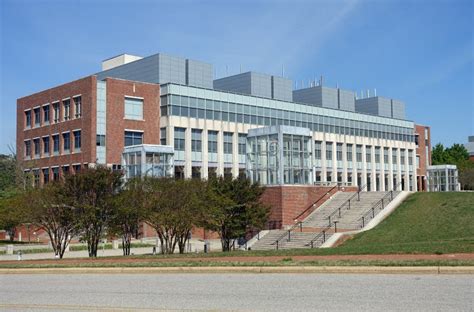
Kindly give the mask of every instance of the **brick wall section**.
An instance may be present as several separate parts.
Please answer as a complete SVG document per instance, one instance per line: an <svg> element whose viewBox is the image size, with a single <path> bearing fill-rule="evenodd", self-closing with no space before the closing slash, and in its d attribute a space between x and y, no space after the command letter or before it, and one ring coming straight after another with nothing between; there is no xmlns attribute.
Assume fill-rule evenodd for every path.
<svg viewBox="0 0 474 312"><path fill-rule="evenodd" d="M281 221L283 226L295 224L295 218L309 207L316 201L323 198L317 205L318 207L324 203L330 197L326 195L330 190L333 195L335 190L331 191L332 187L310 186L292 186L287 185L283 186L279 186L267 187L262 197L262 202L272 207L271 208L270 221ZM300 221L312 212L312 208L299 218ZM346 187L344 191L356 191L357 187Z"/></svg>
<svg viewBox="0 0 474 312"><path fill-rule="evenodd" d="M106 157L108 163L120 164L121 160L121 156L124 146L124 135L125 129L144 131L143 144L159 144L159 134L160 86L156 84L151 84L117 79L107 78L107 93L106 138L106 144L107 148ZM144 120L130 120L124 119L124 101L126 96L137 97L143 98L143 112Z"/></svg>
<svg viewBox="0 0 474 312"><path fill-rule="evenodd" d="M430 127L425 126L421 125L415 125L415 132L418 137L418 145L416 149L416 155L420 158L419 168L417 168L417 179L418 191L427 191L427 184L425 178L427 174L427 167L431 165L431 138ZM429 163L426 162L426 147L428 147L428 157ZM425 136L425 129L427 129L428 137ZM416 166L416 159L415 164Z"/></svg>
<svg viewBox="0 0 474 312"><path fill-rule="evenodd" d="M21 98L17 100L17 158L24 163L25 168L36 168L67 165L75 163L86 163L95 162L95 141L96 97L96 76L89 76L84 78ZM71 153L67 154L62 154L62 136L60 139L60 155L53 157L53 144L51 135L56 134L62 135L64 131L70 131L71 141ZM33 114L33 108L41 105L41 126L34 128L34 117L32 117L32 129L25 129L25 109L31 109ZM24 140L36 138L40 137L41 157L37 159L33 159L34 155L34 146L32 141L31 145L31 160L25 160ZM81 95L82 103L82 116L79 118L75 118L74 103L72 96ZM74 153L74 139L72 131L77 129L81 129L81 152ZM63 121L64 112L63 111L62 99L70 98L71 120ZM50 157L43 157L43 136L50 136ZM52 103L59 100L60 114L60 122L54 124L53 117L53 107ZM46 125L43 119L43 114L42 105L49 104L50 108L50 124Z"/></svg>

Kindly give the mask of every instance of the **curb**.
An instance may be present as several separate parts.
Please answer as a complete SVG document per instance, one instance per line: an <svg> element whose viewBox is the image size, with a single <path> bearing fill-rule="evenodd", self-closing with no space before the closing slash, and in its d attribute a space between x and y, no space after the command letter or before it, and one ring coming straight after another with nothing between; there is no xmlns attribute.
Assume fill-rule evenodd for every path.
<svg viewBox="0 0 474 312"><path fill-rule="evenodd" d="M389 266L385 267L377 266L300 266L264 267L252 266L250 267L142 267L138 268L134 267L108 268L24 268L0 269L0 274L155 274L178 273L277 273L305 273L309 274L320 273L339 274L343 273L348 274L474 274L474 266L405 266Z"/></svg>

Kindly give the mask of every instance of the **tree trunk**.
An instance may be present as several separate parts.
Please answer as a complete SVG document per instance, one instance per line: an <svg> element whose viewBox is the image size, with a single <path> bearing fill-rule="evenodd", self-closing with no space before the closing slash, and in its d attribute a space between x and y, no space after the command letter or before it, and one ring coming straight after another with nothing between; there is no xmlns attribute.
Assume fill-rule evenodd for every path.
<svg viewBox="0 0 474 312"><path fill-rule="evenodd" d="M122 236L122 243L123 255L126 256L130 255L131 247L131 233L127 233L123 235Z"/></svg>

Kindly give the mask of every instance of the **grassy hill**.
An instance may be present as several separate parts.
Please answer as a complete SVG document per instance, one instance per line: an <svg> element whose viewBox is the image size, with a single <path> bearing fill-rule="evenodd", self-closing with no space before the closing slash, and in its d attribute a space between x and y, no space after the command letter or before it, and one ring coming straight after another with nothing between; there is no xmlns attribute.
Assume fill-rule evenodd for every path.
<svg viewBox="0 0 474 312"><path fill-rule="evenodd" d="M416 193L407 198L392 214L374 229L357 235L333 250L337 253L365 253L369 254L380 253L441 253L474 252L474 193Z"/></svg>

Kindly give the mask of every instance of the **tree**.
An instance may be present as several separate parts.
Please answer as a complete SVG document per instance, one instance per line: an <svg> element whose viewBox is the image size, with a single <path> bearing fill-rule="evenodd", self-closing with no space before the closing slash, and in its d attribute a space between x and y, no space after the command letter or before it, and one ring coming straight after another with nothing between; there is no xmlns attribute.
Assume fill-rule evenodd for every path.
<svg viewBox="0 0 474 312"><path fill-rule="evenodd" d="M449 164L453 164L457 166L459 174L459 181L461 185L462 189L474 189L474 180L473 176L474 168L474 164L469 159L469 155L467 150L464 145L458 144L454 144L450 147L445 149L442 144L438 143L433 149L432 154L432 161L434 165Z"/></svg>
<svg viewBox="0 0 474 312"><path fill-rule="evenodd" d="M435 165L446 164L447 160L447 155L443 145L441 143L437 143L432 150L431 159L432 157L432 164Z"/></svg>
<svg viewBox="0 0 474 312"><path fill-rule="evenodd" d="M25 221L26 217L24 212L19 205L20 192L15 189L11 189L8 191L2 191L0 198L0 229L4 229L8 234L11 242L13 242L16 234L17 228L19 226Z"/></svg>
<svg viewBox="0 0 474 312"><path fill-rule="evenodd" d="M78 221L82 239L87 242L89 257L96 257L99 242L109 224L114 209L113 196L117 194L122 183L121 180L122 174L103 167L97 167L84 170L82 172L67 176L65 180L65 203L70 206L74 207L78 213Z"/></svg>
<svg viewBox="0 0 474 312"><path fill-rule="evenodd" d="M139 234L140 223L144 222L148 214L147 208L144 204L146 196L145 195L145 184L143 179L136 178L128 181L123 190L118 195L114 197L114 210L113 210L109 226L110 234L114 234L120 236L122 240L123 256L130 255L131 243L131 239Z"/></svg>
<svg viewBox="0 0 474 312"><path fill-rule="evenodd" d="M203 214L205 187L205 182L198 180L177 180L169 178L148 178L146 180L149 187L147 193L149 200L147 204L149 211L148 221L156 230L161 246L161 253L173 254L177 244L180 253L184 253L186 244L189 238L192 228L200 223Z"/></svg>
<svg viewBox="0 0 474 312"><path fill-rule="evenodd" d="M214 231L218 233L220 237L223 251L229 251L231 248L231 242L235 239L244 236L250 229L257 228L263 228L268 218L269 212L269 208L260 202L260 198L265 189L257 183L251 183L249 179L242 177L235 179L228 177L219 177L210 181L209 185L209 189L207 193L208 215L203 221L203 225L206 229Z"/></svg>
<svg viewBox="0 0 474 312"><path fill-rule="evenodd" d="M31 189L21 194L21 203L18 202L17 207L21 207L27 215L27 220L46 232L50 239L54 253L62 259L65 251L71 239L79 233L79 227L77 211L75 207L65 204L65 189L62 182L52 182L47 184L42 188Z"/></svg>

